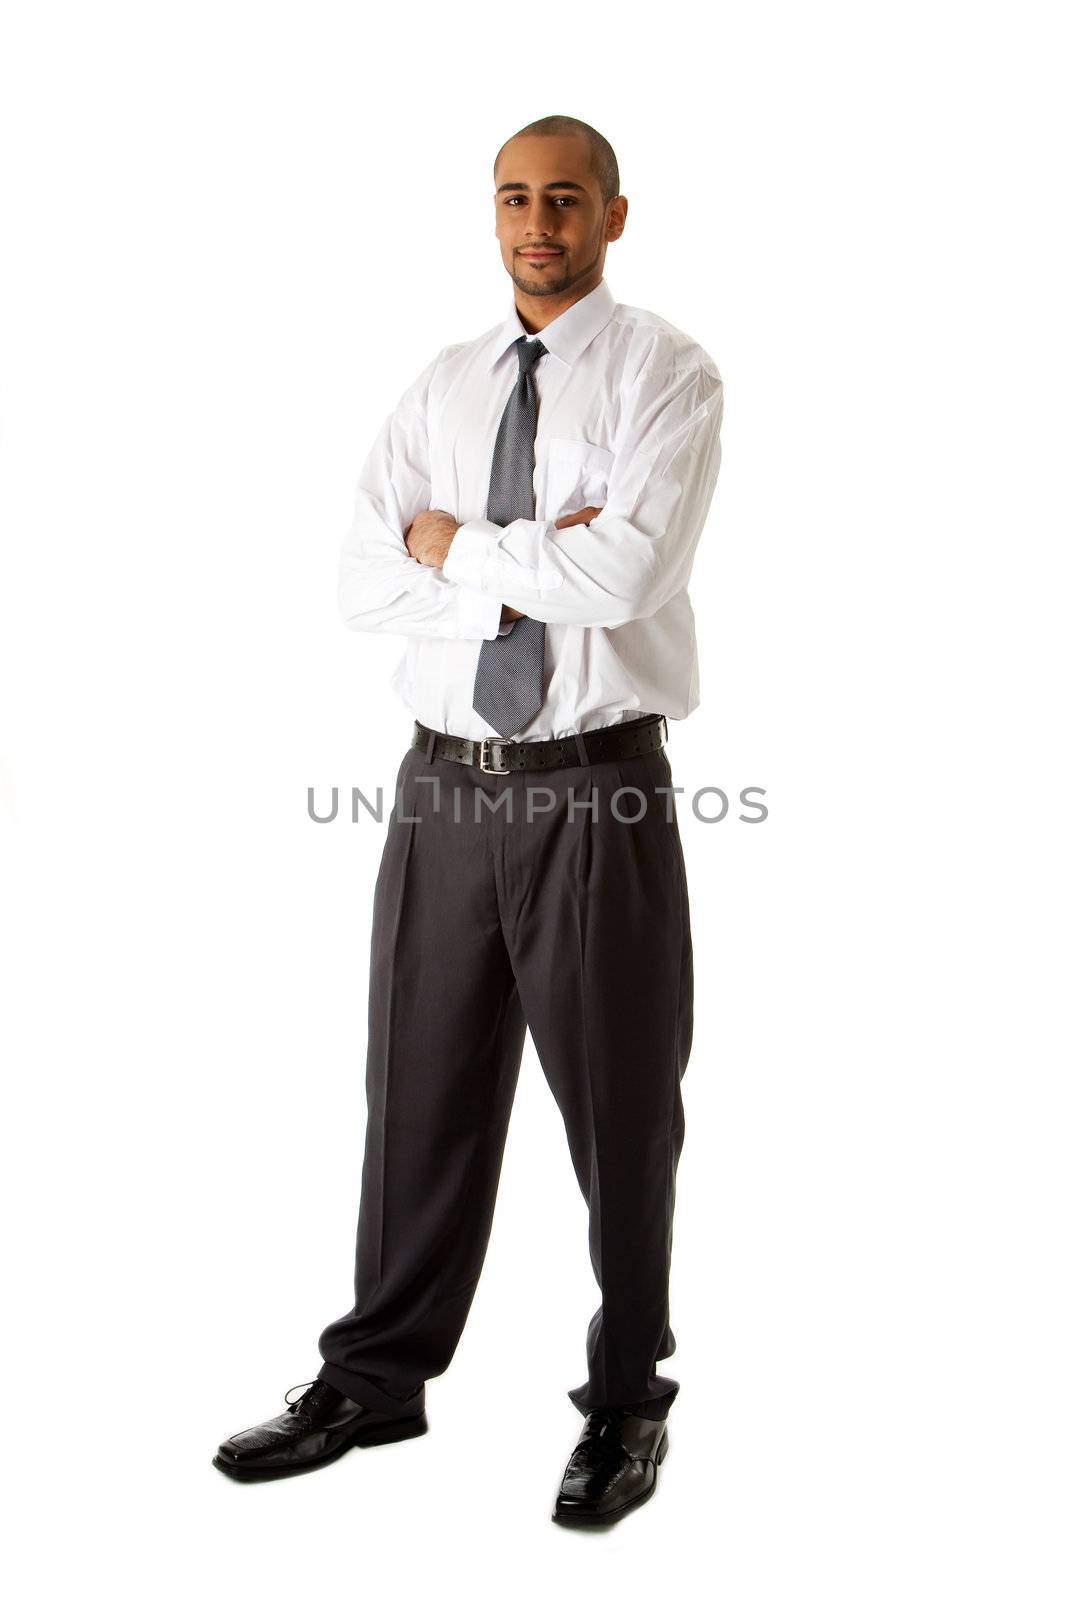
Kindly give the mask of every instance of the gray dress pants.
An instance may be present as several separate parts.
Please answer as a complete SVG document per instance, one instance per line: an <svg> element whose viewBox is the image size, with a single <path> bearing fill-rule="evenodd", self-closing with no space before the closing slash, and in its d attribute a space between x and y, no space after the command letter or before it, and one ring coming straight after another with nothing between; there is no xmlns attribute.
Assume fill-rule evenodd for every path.
<svg viewBox="0 0 1067 1600"><path fill-rule="evenodd" d="M692 1042L693 966L686 874L675 814L670 762L664 751L562 769L494 775L411 748L402 757L374 895L366 1079L368 1113L357 1236L354 1307L320 1335L321 1377L356 1401L399 1416L422 1409L425 1381L448 1367L467 1319L489 1239L507 1130L527 1026L564 1122L570 1153L589 1214L589 1249L602 1300L587 1328L587 1381L567 1393L581 1413L608 1404L657 1418L665 1416L680 1386L656 1371L657 1360L675 1352L668 1300L676 1170L684 1132L681 1084Z"/></svg>

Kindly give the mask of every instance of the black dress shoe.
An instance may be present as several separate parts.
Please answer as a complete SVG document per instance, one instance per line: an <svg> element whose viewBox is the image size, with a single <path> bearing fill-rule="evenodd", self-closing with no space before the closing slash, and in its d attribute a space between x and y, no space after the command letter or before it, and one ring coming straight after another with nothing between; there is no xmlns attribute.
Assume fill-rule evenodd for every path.
<svg viewBox="0 0 1067 1600"><path fill-rule="evenodd" d="M613 1522L647 1500L655 1492L658 1468L668 1450L666 1419L648 1419L615 1407L598 1407L590 1412L564 1473L553 1514L554 1522L573 1525L601 1525Z"/></svg>
<svg viewBox="0 0 1067 1600"><path fill-rule="evenodd" d="M425 1410L413 1416L399 1417L370 1409L348 1398L322 1380L314 1380L299 1399L288 1406L286 1412L262 1424L230 1437L220 1445L212 1464L229 1476L246 1481L261 1481L295 1474L327 1465L353 1447L368 1447L422 1435L428 1428Z"/></svg>

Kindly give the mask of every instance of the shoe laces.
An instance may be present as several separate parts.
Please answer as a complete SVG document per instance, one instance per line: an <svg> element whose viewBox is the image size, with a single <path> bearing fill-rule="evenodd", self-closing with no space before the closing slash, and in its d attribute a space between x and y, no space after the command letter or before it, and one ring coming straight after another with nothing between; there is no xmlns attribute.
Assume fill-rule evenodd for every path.
<svg viewBox="0 0 1067 1600"><path fill-rule="evenodd" d="M289 1411L303 1415L314 1414L328 1394L328 1386L321 1378L302 1384L293 1385L285 1394L284 1399ZM297 1389L303 1389L303 1393L294 1401L290 1403L289 1396Z"/></svg>
<svg viewBox="0 0 1067 1600"><path fill-rule="evenodd" d="M586 1434L575 1448L574 1456L580 1464L595 1465L600 1459L617 1454L619 1446L619 1428L625 1412L620 1407L596 1407L588 1414Z"/></svg>

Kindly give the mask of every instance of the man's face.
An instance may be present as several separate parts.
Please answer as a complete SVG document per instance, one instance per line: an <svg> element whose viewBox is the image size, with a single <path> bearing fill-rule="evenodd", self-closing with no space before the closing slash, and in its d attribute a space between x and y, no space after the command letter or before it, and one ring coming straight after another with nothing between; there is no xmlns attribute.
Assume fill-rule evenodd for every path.
<svg viewBox="0 0 1067 1600"><path fill-rule="evenodd" d="M570 136L526 136L511 139L500 154L495 175L496 236L500 242L503 263L519 289L529 296L551 296L567 292L587 278L595 283L601 275L608 240L620 236L626 203L620 199L605 208L600 189L590 169L588 147L583 139Z"/></svg>

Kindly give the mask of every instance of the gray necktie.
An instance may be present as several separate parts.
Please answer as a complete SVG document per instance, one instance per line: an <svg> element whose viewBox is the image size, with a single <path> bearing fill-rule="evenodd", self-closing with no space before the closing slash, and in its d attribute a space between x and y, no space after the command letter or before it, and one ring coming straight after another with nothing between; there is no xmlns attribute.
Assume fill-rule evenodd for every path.
<svg viewBox="0 0 1067 1600"><path fill-rule="evenodd" d="M543 703L544 623L524 615L514 622L509 634L482 641L474 683L472 703L476 712L502 735L510 736L530 722ZM505 526L514 519L534 517L533 467L537 416L537 398L532 369L546 348L539 339L515 341L520 371L498 427L492 465L486 519Z"/></svg>

